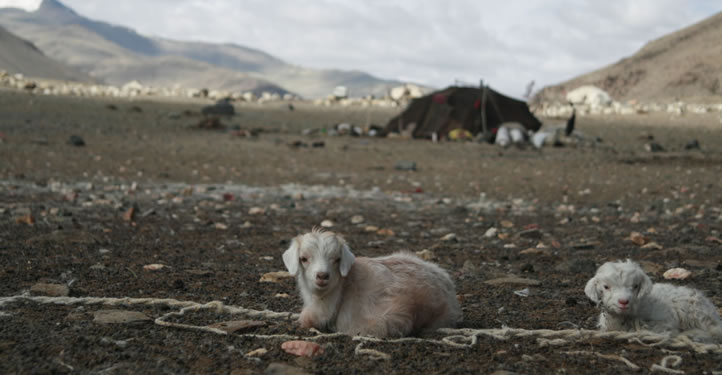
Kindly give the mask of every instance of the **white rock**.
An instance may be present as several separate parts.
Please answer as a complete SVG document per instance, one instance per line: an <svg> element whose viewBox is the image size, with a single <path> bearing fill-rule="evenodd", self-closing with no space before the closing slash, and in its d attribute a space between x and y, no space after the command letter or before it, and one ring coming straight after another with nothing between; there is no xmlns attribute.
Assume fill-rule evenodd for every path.
<svg viewBox="0 0 722 375"><path fill-rule="evenodd" d="M389 97L394 100L397 101L401 100L407 93L407 88L403 86L399 86L391 89L389 93Z"/></svg>
<svg viewBox="0 0 722 375"><path fill-rule="evenodd" d="M612 99L607 92L593 85L586 85L577 88L567 93L566 98L569 102L576 104L582 104L602 106L607 106L612 103Z"/></svg>
<svg viewBox="0 0 722 375"><path fill-rule="evenodd" d="M662 275L666 279L678 279L680 280L688 278L691 274L691 272L683 268L673 268L668 270Z"/></svg>
<svg viewBox="0 0 722 375"><path fill-rule="evenodd" d="M340 99L347 98L349 89L345 86L336 86L333 91L333 95L336 99Z"/></svg>

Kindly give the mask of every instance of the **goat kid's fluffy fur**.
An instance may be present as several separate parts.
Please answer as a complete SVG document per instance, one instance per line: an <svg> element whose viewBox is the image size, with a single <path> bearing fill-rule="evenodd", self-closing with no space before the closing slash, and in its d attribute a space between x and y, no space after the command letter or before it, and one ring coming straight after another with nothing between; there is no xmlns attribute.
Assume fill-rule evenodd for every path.
<svg viewBox="0 0 722 375"><path fill-rule="evenodd" d="M684 334L700 341L722 342L722 320L717 309L709 299L705 297L701 291L683 286L661 283L653 283L636 262L629 261L608 262L599 267L594 277L586 283L585 294L602 308L598 325L601 331L631 331L644 330L671 335Z"/></svg>
<svg viewBox="0 0 722 375"><path fill-rule="evenodd" d="M283 255L283 261L289 272L295 276L304 305L299 320L301 327L343 332L352 335L362 335L380 337L402 337L428 329L454 326L462 317L456 297L454 284L448 274L437 265L424 261L409 253L400 253L378 258L355 257L342 237L334 233L315 230L294 238L289 248Z"/></svg>

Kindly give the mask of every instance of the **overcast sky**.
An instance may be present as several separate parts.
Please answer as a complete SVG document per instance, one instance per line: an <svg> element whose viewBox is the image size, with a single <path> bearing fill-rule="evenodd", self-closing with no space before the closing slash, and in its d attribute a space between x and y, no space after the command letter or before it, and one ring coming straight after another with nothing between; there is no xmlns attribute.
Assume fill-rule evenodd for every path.
<svg viewBox="0 0 722 375"><path fill-rule="evenodd" d="M363 70L379 77L418 82L436 87L443 87L458 80L474 84L483 79L492 86L511 95L521 96L527 83L535 79L537 89L607 65L633 53L649 41L708 17L722 10L721 0L446 0L253 0L60 0L82 15L132 28L143 34L175 39L234 43L262 50L293 64L309 67ZM38 0L9 0L33 2Z"/></svg>

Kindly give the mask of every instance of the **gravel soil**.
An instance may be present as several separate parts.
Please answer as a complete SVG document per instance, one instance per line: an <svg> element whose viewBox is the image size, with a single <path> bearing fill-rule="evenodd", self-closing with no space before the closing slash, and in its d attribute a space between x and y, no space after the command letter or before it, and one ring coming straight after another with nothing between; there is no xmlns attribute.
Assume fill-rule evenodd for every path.
<svg viewBox="0 0 722 375"><path fill-rule="evenodd" d="M0 374L51 373L194 373L249 374L271 372L273 363L284 363L299 371L322 374L415 373L629 373L649 373L670 354L682 359L673 369L688 374L722 372L722 350L701 353L690 347L674 348L638 340L590 337L548 343L537 334L499 338L481 334L473 345L448 345L442 332L427 333L417 340L365 342L346 336L324 336L299 328L290 316L271 318L219 309L192 310L181 315L171 303L141 304L131 301L114 305L82 303L84 297L164 298L201 303L215 301L247 309L297 313L302 306L291 278L261 283L264 273L285 270L280 256L292 238L327 220L344 236L357 256L377 256L403 250L422 252L449 271L456 284L464 319L459 327L472 329L517 328L532 330L594 329L597 310L582 293L585 283L603 261L631 258L641 263L656 282L668 268L682 267L692 272L688 279L668 281L701 289L717 306L722 306L722 134L718 113L677 117L655 114L621 117L580 117L576 127L589 143L539 150L517 148L503 149L487 144L326 135L339 122L383 125L398 109L326 108L297 103L293 111L285 104L236 104L236 116L220 119L223 129L199 129L201 102L138 101L37 96L0 90L0 297L47 294L32 287L39 283L65 285L75 304L43 303L38 299L0 299ZM265 325L225 335L153 324L161 316L163 321L197 327L232 320L261 320ZM294 357L280 348L289 337L313 339L323 346L325 353L312 359ZM96 311L110 309L141 312L151 319L110 325L96 321ZM484 282L504 277L532 280L494 285ZM400 161L415 161L416 171L395 170ZM643 146L653 141L667 151L650 153ZM69 145L71 135L81 136L85 146ZM697 139L701 148L685 151L685 144ZM259 347L268 350L262 355L246 355ZM365 348L386 354L382 360Z"/></svg>

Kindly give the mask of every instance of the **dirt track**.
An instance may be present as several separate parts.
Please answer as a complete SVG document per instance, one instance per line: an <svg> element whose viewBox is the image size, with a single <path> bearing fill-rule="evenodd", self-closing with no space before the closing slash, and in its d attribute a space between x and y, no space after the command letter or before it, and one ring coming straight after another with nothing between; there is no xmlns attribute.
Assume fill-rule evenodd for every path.
<svg viewBox="0 0 722 375"><path fill-rule="evenodd" d="M297 313L301 308L292 279L260 283L263 273L284 270L280 255L291 238L328 219L335 223L333 230L344 234L356 255L376 256L398 250L429 250L457 283L466 328L593 329L597 312L583 294L583 285L603 261L629 257L643 262L656 282L667 268L680 266L692 271L692 278L674 282L702 289L718 306L722 306L722 126L715 114L669 118L665 115L579 119L578 128L589 139L603 139L594 147L503 150L489 145L366 138L300 135L303 129L328 127L339 122L383 124L395 111L322 108L300 105L292 112L285 105L237 106L238 115L225 121L230 129L217 131L191 129L199 120L200 103L135 102L34 96L0 90L0 296L20 295L39 282L67 285L71 297L152 297L204 303L216 300L235 307ZM491 373L499 369L520 373L627 373L631 368L618 357L623 357L646 372L671 352L635 341L591 338L546 344L536 335L502 340L483 335L472 345L460 348L440 343L443 333L430 334L424 342L368 342L362 346L388 354L390 359L372 360L351 337L320 337L326 354L314 360L298 360L280 350L284 337L225 335L158 326L151 321L111 325L93 322L96 310L113 309L140 311L154 319L179 309L160 305L62 305L23 300L0 304L0 373L259 373L275 362L286 363L313 373ZM722 371L722 352L702 354L683 347L674 351L683 360L676 369L690 373ZM201 310L167 320L199 326L222 321L244 319L243 315ZM247 334L313 336L289 319L263 319L267 324ZM506 284L491 286L483 282L510 275L539 281L541 285ZM642 148L651 134L668 152L650 154ZM634 230L659 246L642 248L627 239ZM416 162L417 171L397 171L393 165L403 160ZM237 137L232 127L260 131L257 137ZM84 137L84 148L66 144L72 134ZM683 146L696 138L702 150L685 151ZM260 347L269 352L253 359L243 355ZM144 270L147 264L164 264L161 270ZM483 236L491 227L498 228L496 237ZM354 215L363 215L363 223L351 224ZM513 293L528 287L528 298ZM132 221L122 218L134 206ZM310 147L321 140L325 147ZM25 223L31 213L34 225ZM455 239L441 240L452 232Z"/></svg>

